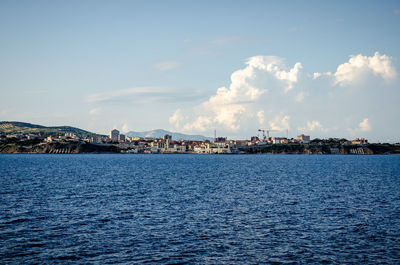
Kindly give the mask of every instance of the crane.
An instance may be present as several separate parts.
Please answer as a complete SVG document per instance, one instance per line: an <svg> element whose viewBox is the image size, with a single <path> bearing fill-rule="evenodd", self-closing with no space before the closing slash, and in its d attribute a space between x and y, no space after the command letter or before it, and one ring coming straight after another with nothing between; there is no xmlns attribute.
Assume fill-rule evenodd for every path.
<svg viewBox="0 0 400 265"><path fill-rule="evenodd" d="M267 139L266 138L265 132L267 132L267 138L271 137L269 135L270 132L276 132L279 130L267 129L260 129L257 131L263 132L263 140Z"/></svg>
<svg viewBox="0 0 400 265"><path fill-rule="evenodd" d="M265 142L265 129L258 129L258 131L263 133L263 139Z"/></svg>

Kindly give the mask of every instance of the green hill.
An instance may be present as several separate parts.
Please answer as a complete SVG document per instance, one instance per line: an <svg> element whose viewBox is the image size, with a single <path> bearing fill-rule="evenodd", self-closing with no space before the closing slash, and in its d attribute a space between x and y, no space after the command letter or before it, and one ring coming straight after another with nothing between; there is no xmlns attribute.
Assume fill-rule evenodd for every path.
<svg viewBox="0 0 400 265"><path fill-rule="evenodd" d="M66 133L70 133L74 134L79 137L83 137L99 135L100 134L93 133L88 131L73 127L67 126L56 126L48 127L40 125L33 124L21 122L11 121L0 121L0 134L27 134L32 133L32 134L53 135L65 135Z"/></svg>

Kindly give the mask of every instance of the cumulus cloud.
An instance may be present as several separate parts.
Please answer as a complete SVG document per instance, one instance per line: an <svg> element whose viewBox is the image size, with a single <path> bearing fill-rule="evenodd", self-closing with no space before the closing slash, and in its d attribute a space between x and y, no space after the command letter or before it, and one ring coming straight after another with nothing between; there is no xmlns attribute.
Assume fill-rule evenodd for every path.
<svg viewBox="0 0 400 265"><path fill-rule="evenodd" d="M297 63L291 68L287 68L283 59L275 56L255 56L250 58L246 62L246 67L233 72L231 76L231 83L229 87L221 87L217 89L216 94L210 97L208 101L203 102L201 106L204 112L196 121L184 126L186 130L190 128L197 129L205 129L208 125L208 130L213 126L220 126L233 131L237 131L240 127L241 121L244 116L251 115L249 106L260 101L260 97L271 89L280 89L283 93L291 90L298 81L298 77L302 68L301 64ZM270 82L265 82L260 86L260 80L269 80ZM198 123L202 125L194 125Z"/></svg>
<svg viewBox="0 0 400 265"><path fill-rule="evenodd" d="M181 109L177 109L169 119L169 123L173 125L177 128L179 128L179 126L183 119L184 119Z"/></svg>
<svg viewBox="0 0 400 265"><path fill-rule="evenodd" d="M289 120L290 122L290 116L286 115L285 115L281 113L281 114L276 115L270 122L269 120L269 127L271 130L280 131L290 129Z"/></svg>
<svg viewBox="0 0 400 265"><path fill-rule="evenodd" d="M210 129L210 124L211 126L212 122L210 118L205 116L201 116L199 117L191 123L188 123L184 125L183 129L186 131L199 131L203 132Z"/></svg>
<svg viewBox="0 0 400 265"><path fill-rule="evenodd" d="M321 76L323 74L316 72L314 73L313 74L313 78L314 80Z"/></svg>
<svg viewBox="0 0 400 265"><path fill-rule="evenodd" d="M330 72L318 73L320 72L314 72L313 74L313 78L311 79L315 80L318 79L322 77L328 77L332 76L332 73Z"/></svg>
<svg viewBox="0 0 400 265"><path fill-rule="evenodd" d="M181 66L182 64L181 62L177 61L162 61L155 64L154 63L154 67L160 71L164 72L172 70L177 68Z"/></svg>
<svg viewBox="0 0 400 265"><path fill-rule="evenodd" d="M370 131L371 129L371 127L369 123L369 119L367 118L363 119L359 124L359 129L364 132Z"/></svg>
<svg viewBox="0 0 400 265"><path fill-rule="evenodd" d="M355 128L351 128L347 129L350 133L353 136L359 134L357 133L363 132L363 133L371 131L371 126L368 118L364 118L358 125L359 126Z"/></svg>
<svg viewBox="0 0 400 265"><path fill-rule="evenodd" d="M247 61L248 67L263 70L266 72L271 73L276 79L284 81L287 84L285 88L286 92L292 89L295 83L297 83L300 70L303 68L301 63L299 62L296 63L293 68L288 71L284 70L286 68L284 64L284 59L274 56L254 56Z"/></svg>
<svg viewBox="0 0 400 265"><path fill-rule="evenodd" d="M127 123L124 123L122 126L122 132L125 133L129 132L130 131L129 126Z"/></svg>
<svg viewBox="0 0 400 265"><path fill-rule="evenodd" d="M287 66L282 58L274 56L254 56L247 60L244 67L232 72L229 85L220 87L209 98L193 108L179 108L170 118L170 124L174 125L176 129L191 132L203 132L215 129L227 134L236 135L253 134L261 127L266 127L271 130L283 131L292 127L307 132L312 132L319 137L326 132L332 132L347 131L340 128L348 128L349 124L356 114L364 113L368 117L372 111L369 105L369 100L373 98L374 104L380 102L388 102L386 93L398 93L396 89L396 82L381 82L381 89L383 93L376 93L376 86L367 82L362 83L356 81L367 74L368 81L389 80L396 79L397 74L392 62L392 58L377 52L371 56L358 55L352 56L348 61L336 67L336 72L317 72L309 74L303 71L302 64L298 62L291 66ZM353 129L346 132L366 132L372 130L367 117ZM356 96L361 100L355 101L354 90L343 87L363 88L363 93ZM391 110L395 109L392 103Z"/></svg>
<svg viewBox="0 0 400 265"><path fill-rule="evenodd" d="M371 73L382 78L386 80L394 79L396 75L396 71L394 67L392 62L392 58L384 54L382 56L378 51L372 56L368 57L361 54L354 56L350 56L349 61L345 63L338 66L335 75L334 73L335 80L335 84L346 85L353 82L358 81L363 77Z"/></svg>
<svg viewBox="0 0 400 265"><path fill-rule="evenodd" d="M257 112L257 116L258 120L260 126L264 126L265 119L264 115L264 111L262 110L261 110Z"/></svg>
<svg viewBox="0 0 400 265"><path fill-rule="evenodd" d="M300 127L299 130L302 131L306 132L321 131L326 131L326 130L321 124L318 120L314 120L312 121L307 121L306 126L304 127Z"/></svg>

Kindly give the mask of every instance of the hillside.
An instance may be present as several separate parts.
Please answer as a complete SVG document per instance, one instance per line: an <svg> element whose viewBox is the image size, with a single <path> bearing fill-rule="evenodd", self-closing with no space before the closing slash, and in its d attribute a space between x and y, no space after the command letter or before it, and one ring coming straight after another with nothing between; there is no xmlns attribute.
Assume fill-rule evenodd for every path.
<svg viewBox="0 0 400 265"><path fill-rule="evenodd" d="M44 153L63 154L86 153L120 153L120 147L113 145L106 144L101 145L82 142L78 141L70 142L65 141L61 142L56 142L48 143L43 141L39 139L27 140L22 141L14 138L12 138L5 141L0 141L0 153Z"/></svg>
<svg viewBox="0 0 400 265"><path fill-rule="evenodd" d="M161 138L165 135L167 134L172 136L172 139L177 140L183 139L184 140L190 140L199 141L208 140L212 141L213 139L214 138L204 136L202 135L191 135L174 132L172 132L160 129L159 129L154 130L141 132L137 132L131 131L126 134L127 136L132 137L154 138Z"/></svg>
<svg viewBox="0 0 400 265"><path fill-rule="evenodd" d="M77 128L69 126L56 126L48 127L40 125L28 123L12 121L0 121L0 134L28 134L30 133L35 134L39 133L45 135L51 134L60 135L64 135L67 133L72 133L79 137L84 137L88 136L99 135L98 134Z"/></svg>

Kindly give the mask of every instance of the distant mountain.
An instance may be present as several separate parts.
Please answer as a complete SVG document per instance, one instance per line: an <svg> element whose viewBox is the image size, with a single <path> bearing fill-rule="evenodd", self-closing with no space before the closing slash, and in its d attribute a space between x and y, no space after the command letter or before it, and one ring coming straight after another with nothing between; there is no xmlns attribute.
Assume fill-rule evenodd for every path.
<svg viewBox="0 0 400 265"><path fill-rule="evenodd" d="M43 134L47 134L64 135L67 133L72 133L79 137L93 136L98 134L77 128L68 126L55 126L49 127L28 123L12 121L0 121L0 134L27 134L31 133L36 134L40 133Z"/></svg>
<svg viewBox="0 0 400 265"><path fill-rule="evenodd" d="M130 137L157 138L162 138L165 134L171 135L173 140L181 140L179 139L186 140L192 140L199 141L208 140L212 141L214 139L213 138L200 135L191 135L174 132L167 131L162 129L158 129L154 130L141 132L137 132L131 131L125 134Z"/></svg>

